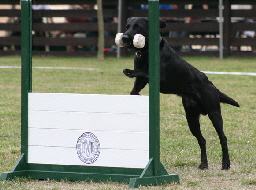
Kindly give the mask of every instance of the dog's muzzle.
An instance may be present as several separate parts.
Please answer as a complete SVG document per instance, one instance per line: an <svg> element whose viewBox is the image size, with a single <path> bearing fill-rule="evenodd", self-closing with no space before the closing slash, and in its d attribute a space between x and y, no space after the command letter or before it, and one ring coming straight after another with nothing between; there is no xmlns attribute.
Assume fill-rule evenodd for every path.
<svg viewBox="0 0 256 190"><path fill-rule="evenodd" d="M127 35L128 34L123 34L122 36L122 40L125 46L127 47L131 46L132 42L132 40L131 36Z"/></svg>
<svg viewBox="0 0 256 190"><path fill-rule="evenodd" d="M117 33L116 36L115 41L116 45L120 47L129 46L131 45L131 41L129 36L127 35L122 34L124 33ZM135 48L143 48L145 45L145 38L144 36L140 34L136 34L133 39L133 41L132 41Z"/></svg>

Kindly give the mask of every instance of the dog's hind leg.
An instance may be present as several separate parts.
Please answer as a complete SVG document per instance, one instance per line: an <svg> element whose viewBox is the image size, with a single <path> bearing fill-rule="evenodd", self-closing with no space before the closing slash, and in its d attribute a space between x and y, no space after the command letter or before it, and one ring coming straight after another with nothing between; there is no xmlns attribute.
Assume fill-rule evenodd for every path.
<svg viewBox="0 0 256 190"><path fill-rule="evenodd" d="M222 148L222 169L224 169L226 170L230 168L230 160L228 150L227 139L224 133L223 128L223 121L221 113L220 99L218 90L213 86L211 85L207 85L209 86L205 86L201 92L201 96L204 97L204 102L205 108L209 118L211 121L219 137L221 146Z"/></svg>
<svg viewBox="0 0 256 190"><path fill-rule="evenodd" d="M224 133L223 128L223 120L221 115L221 111L220 110L208 114L209 119L211 120L214 127L215 127L216 131L218 134L220 141L220 142L222 149L222 169L224 170L226 170L230 169L230 160L228 150L227 139Z"/></svg>
<svg viewBox="0 0 256 190"><path fill-rule="evenodd" d="M184 96L183 98L182 96L182 101L186 114L186 118L191 132L196 138L200 147L201 151L201 163L199 166L200 169L208 169L208 163L206 149L206 141L203 136L201 132L199 118L200 120L200 112L199 107L198 107L196 102L189 98Z"/></svg>

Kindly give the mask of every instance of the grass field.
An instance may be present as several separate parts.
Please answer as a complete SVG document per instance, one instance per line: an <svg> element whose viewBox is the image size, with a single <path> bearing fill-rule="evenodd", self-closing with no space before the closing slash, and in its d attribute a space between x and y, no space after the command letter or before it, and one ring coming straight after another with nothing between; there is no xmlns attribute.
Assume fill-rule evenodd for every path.
<svg viewBox="0 0 256 190"><path fill-rule="evenodd" d="M224 121L224 128L228 141L231 159L231 169L227 171L221 171L221 150L218 137L207 117L201 117L202 131L207 141L209 164L209 169L204 171L197 169L200 159L200 151L196 139L191 135L186 122L180 98L174 95L161 95L161 161L169 172L179 174L181 182L179 185L171 184L153 187L144 187L140 189L176 189L180 190L187 189L228 189L241 190L256 189L256 76L234 75L219 75L207 74L211 81L222 91L239 102L242 107L238 108L227 105L222 105L222 110ZM133 68L132 58L118 59L108 58L104 61L99 61L95 59L81 58L65 58L33 57L33 92L49 92L111 94L129 94L134 80L126 77L121 73L124 68ZM0 68L0 173L10 171L19 157L20 153L20 68ZM0 190L62 190L97 189L102 190L127 189L127 184L109 183L99 183L56 181L51 180L43 181L19 178L12 181L0 181ZM201 58L185 58L200 70L207 71L250 72L256 72L256 58L231 58L222 60L211 58L199 57ZM0 57L0 66L20 66L20 57ZM148 87L141 92L148 95Z"/></svg>

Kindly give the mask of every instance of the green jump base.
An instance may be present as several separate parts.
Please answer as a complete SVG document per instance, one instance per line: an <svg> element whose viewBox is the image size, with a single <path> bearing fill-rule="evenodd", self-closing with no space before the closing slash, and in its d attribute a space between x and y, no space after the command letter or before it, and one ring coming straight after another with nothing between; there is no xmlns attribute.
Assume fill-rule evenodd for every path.
<svg viewBox="0 0 256 190"><path fill-rule="evenodd" d="M17 178L46 179L60 180L81 181L106 182L113 182L128 183L130 188L138 188L139 186L158 185L168 183L179 183L179 176L175 174L168 174L160 162L159 165L160 170L155 171L154 164L153 159L150 159L145 169L127 168L104 167L90 166L83 166L61 165L37 164L26 163L26 160L24 154L22 154L12 171L3 173L2 172L0 180L11 180ZM154 176L154 172L158 173Z"/></svg>
<svg viewBox="0 0 256 190"><path fill-rule="evenodd" d="M129 183L129 188L137 188L140 186L159 185L169 183L179 183L179 176L175 174L166 175L160 176L144 177L140 178L139 176L130 175L114 174L107 174L89 173L91 174L85 173L64 172L52 171L32 171L27 170L23 171L9 172L2 173L1 178L1 180L9 180L17 178L22 178L41 179L45 180L48 179L59 180L82 181L105 182L112 182Z"/></svg>
<svg viewBox="0 0 256 190"><path fill-rule="evenodd" d="M47 180L45 179L60 180L80 181L107 182L114 182L127 183L129 184L129 188L137 188L140 186L159 185L169 183L179 183L179 176L175 174L171 174L160 176L142 177L142 178L138 175L132 175L114 174L110 174L88 173L80 173L70 172L48 171L37 171L26 170L22 171L6 172L1 174L1 180L11 180L17 178L23 178L40 179Z"/></svg>
<svg viewBox="0 0 256 190"><path fill-rule="evenodd" d="M156 176L148 177L136 178L132 178L130 179L129 188L138 188L140 186L157 185L159 185L169 183L179 183L179 176L176 174L167 174L169 175Z"/></svg>

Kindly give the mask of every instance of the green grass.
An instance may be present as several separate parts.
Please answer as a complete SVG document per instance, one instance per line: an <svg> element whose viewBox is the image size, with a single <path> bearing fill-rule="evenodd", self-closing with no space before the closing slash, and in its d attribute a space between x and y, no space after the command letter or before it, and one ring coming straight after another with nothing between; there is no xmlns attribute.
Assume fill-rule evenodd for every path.
<svg viewBox="0 0 256 190"><path fill-rule="evenodd" d="M200 150L195 138L191 135L186 122L180 98L174 95L161 95L161 156L162 162L169 172L179 174L181 181L181 185L174 185L170 184L149 188L158 190L163 189L246 189L256 189L256 89L256 76L214 75L207 74L211 81L223 92L227 94L239 102L241 106L240 108L233 107L228 105L222 105L222 110L224 121L224 128L228 141L232 165L229 171L221 171L221 150L218 137L215 131L207 117L201 117L202 131L207 141L207 149L209 160L209 170L202 171L197 169L200 159ZM33 92L40 92L88 93L113 94L129 94L134 80L126 77L121 73L124 68L133 69L132 58L118 59L112 58L108 58L104 61L98 61L92 58L66 58L44 57L34 57L33 62L33 66L64 67L79 67L82 69L33 69ZM0 69L0 173L10 171L20 155L20 69ZM43 181L19 178L11 181L0 181L0 190L5 190L14 189L21 190L40 189L44 190L97 189L101 190L116 189L127 189L127 184L107 183L94 183L80 182L58 181L51 180ZM221 60L216 58L196 57L186 59L200 70L209 71L256 72L256 58L232 58ZM20 66L20 57L1 57L0 66ZM143 90L142 94L148 94L148 88ZM148 189L146 186L140 189Z"/></svg>

